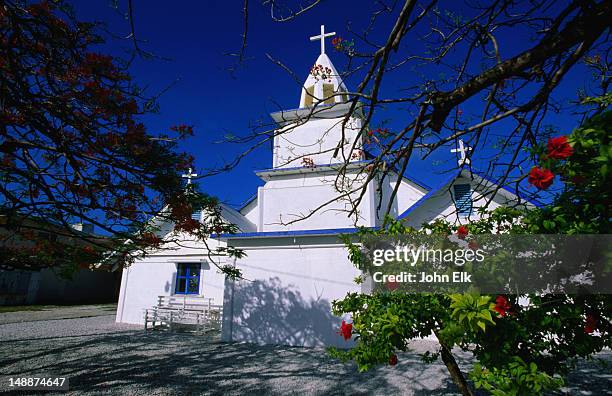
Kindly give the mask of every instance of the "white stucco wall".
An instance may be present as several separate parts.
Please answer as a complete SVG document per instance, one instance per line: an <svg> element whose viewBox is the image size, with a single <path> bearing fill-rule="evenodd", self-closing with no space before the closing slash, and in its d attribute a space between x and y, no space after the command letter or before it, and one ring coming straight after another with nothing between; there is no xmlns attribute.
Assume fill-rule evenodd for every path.
<svg viewBox="0 0 612 396"><path fill-rule="evenodd" d="M341 153L334 159L333 154L338 144L344 138L344 143L342 147L346 157L350 157L350 150L361 128L362 123L359 118L352 117L343 130L344 116L336 118L324 119L310 119L305 124L287 126L280 129L275 139L275 145L273 155L273 164L275 168L303 167L302 158L307 157L311 159L318 165L326 165L345 161ZM360 139L355 146L360 149L362 145Z"/></svg>
<svg viewBox="0 0 612 396"><path fill-rule="evenodd" d="M258 202L257 198L255 198L241 209L240 212L244 217L257 227L259 222L259 217Z"/></svg>
<svg viewBox="0 0 612 396"><path fill-rule="evenodd" d="M259 231L270 231L345 228L355 227L355 223L365 226L372 226L375 219L375 205L372 205L373 193L364 196L358 207L358 216L348 217L352 205L348 197L338 198L342 193L338 192L334 185L337 175L334 171L326 173L312 173L297 175L278 176L266 183L259 191L258 208L261 218ZM347 181L365 177L347 173ZM355 189L361 185L361 181L355 181L349 189ZM360 191L351 194L355 199ZM287 223L298 219L300 220L291 224ZM315 210L325 203L325 207Z"/></svg>
<svg viewBox="0 0 612 396"><path fill-rule="evenodd" d="M209 259L203 244L187 240L183 243L188 247L181 247L175 246L176 249L156 252L145 258L139 260L123 270L116 320L117 322L139 324L144 324L144 310L157 304L158 296L168 296L174 294L176 283L177 263L201 263L200 284L200 296L213 298L213 304L223 305L223 298L225 277ZM212 249L217 248L218 241L208 241ZM223 263L224 257L217 257L218 263Z"/></svg>
<svg viewBox="0 0 612 396"><path fill-rule="evenodd" d="M361 290L352 280L360 273L347 258L347 252L335 237L322 237L272 238L229 242L245 249L248 257L236 261L236 266L242 270L247 281L227 282L224 310L223 337L224 341L240 341L264 344L274 344L300 346L321 346L325 345L350 346L337 333L341 319L331 314L331 301L345 297L348 292Z"/></svg>
<svg viewBox="0 0 612 396"><path fill-rule="evenodd" d="M428 192L426 189L404 178L403 177L393 202L389 215L393 217L400 215ZM377 216L377 224L381 224L384 219L383 217L387 210L388 203L395 187L397 182L397 174L389 174L382 183L377 182L376 187L376 202L382 202L378 209Z"/></svg>

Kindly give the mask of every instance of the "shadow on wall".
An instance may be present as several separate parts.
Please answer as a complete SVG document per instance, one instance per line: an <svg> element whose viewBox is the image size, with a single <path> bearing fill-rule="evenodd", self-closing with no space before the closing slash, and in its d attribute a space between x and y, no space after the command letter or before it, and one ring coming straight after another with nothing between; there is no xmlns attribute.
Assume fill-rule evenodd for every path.
<svg viewBox="0 0 612 396"><path fill-rule="evenodd" d="M352 346L336 333L341 319L332 315L330 301L321 299L306 301L298 290L290 286L284 286L278 277L266 280L242 281L234 283L233 296L233 322L230 329L232 341L295 346L327 346L334 345L344 347ZM232 310L225 309L225 313L231 315Z"/></svg>

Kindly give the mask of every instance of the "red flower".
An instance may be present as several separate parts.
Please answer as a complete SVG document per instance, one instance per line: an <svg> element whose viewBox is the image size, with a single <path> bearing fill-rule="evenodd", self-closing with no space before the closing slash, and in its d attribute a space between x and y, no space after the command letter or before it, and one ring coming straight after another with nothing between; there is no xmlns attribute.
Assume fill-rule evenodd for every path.
<svg viewBox="0 0 612 396"><path fill-rule="evenodd" d="M560 136L558 137L550 138L547 145L548 157L555 159L565 159L569 157L573 154L573 148L569 144L566 136Z"/></svg>
<svg viewBox="0 0 612 396"><path fill-rule="evenodd" d="M586 320L584 328L584 332L588 334L592 333L596 330L598 322L597 318L594 314L590 313L586 315Z"/></svg>
<svg viewBox="0 0 612 396"><path fill-rule="evenodd" d="M508 312L511 308L511 306L507 299L504 296L498 295L495 301L495 305L494 309L501 317L506 316Z"/></svg>
<svg viewBox="0 0 612 396"><path fill-rule="evenodd" d="M340 334L347 342L352 336L352 325L351 323L347 323L343 320L339 329L338 334Z"/></svg>
<svg viewBox="0 0 612 396"><path fill-rule="evenodd" d="M545 190L552 185L554 178L554 174L550 170L541 168L534 166L531 170L528 177L528 182L533 185L539 189Z"/></svg>
<svg viewBox="0 0 612 396"><path fill-rule="evenodd" d="M459 226L456 233L460 239L464 239L468 234L469 232L467 228L467 227L463 226Z"/></svg>
<svg viewBox="0 0 612 396"><path fill-rule="evenodd" d="M389 359L389 363L391 366L395 366L398 362L398 359L396 355L394 354L393 353Z"/></svg>
<svg viewBox="0 0 612 396"><path fill-rule="evenodd" d="M399 285L398 284L396 281L388 281L387 280L386 285L389 290L393 290L397 289Z"/></svg>

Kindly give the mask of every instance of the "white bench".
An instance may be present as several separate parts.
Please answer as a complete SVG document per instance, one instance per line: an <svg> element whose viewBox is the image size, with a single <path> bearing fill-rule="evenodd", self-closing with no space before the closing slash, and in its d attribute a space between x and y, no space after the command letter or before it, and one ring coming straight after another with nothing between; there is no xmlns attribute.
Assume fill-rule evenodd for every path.
<svg viewBox="0 0 612 396"><path fill-rule="evenodd" d="M186 296L159 296L157 305L149 309L146 309L144 314L145 330L149 329L149 323L154 328L160 326L165 326L172 330L176 324L185 325L194 325L197 331L201 332L216 331L220 331L222 315L222 306L213 304L213 299L204 297L184 295Z"/></svg>

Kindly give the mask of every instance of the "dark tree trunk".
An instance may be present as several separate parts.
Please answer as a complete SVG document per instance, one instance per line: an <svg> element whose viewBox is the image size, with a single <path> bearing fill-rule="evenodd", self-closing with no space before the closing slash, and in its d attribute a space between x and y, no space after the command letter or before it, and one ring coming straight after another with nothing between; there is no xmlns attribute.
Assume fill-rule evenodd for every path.
<svg viewBox="0 0 612 396"><path fill-rule="evenodd" d="M467 382L456 361L448 347L441 343L441 356L442 360L446 366L453 381L458 387L463 396L474 396L474 395Z"/></svg>

